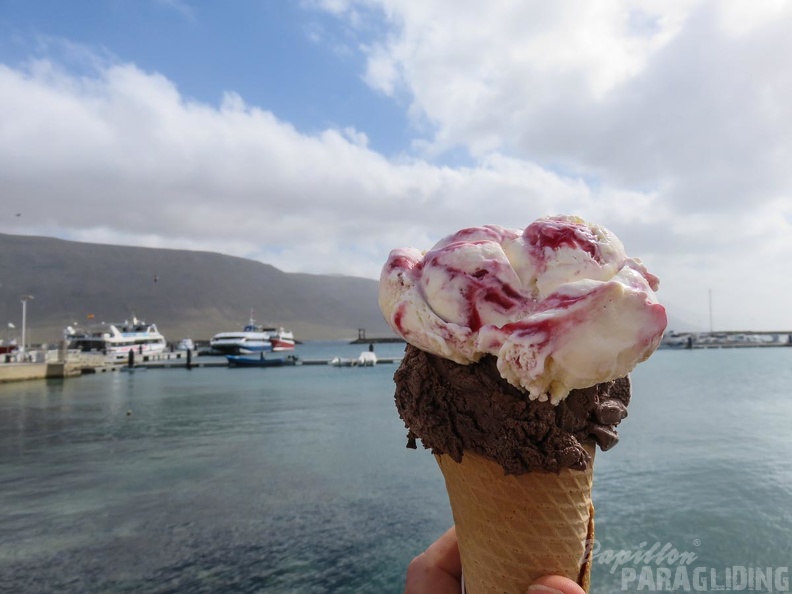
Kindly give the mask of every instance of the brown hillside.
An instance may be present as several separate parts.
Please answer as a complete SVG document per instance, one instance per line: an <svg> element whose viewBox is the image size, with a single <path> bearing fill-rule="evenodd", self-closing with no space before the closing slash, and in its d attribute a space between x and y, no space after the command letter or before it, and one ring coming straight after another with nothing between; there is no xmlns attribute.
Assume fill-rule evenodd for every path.
<svg viewBox="0 0 792 594"><path fill-rule="evenodd" d="M359 328L365 328L368 336L392 336L377 306L377 284L375 280L351 277L286 273L260 262L215 253L91 244L49 238L0 234L0 321L3 337L15 330L5 330L9 321L20 331L22 312L20 295L30 294L35 297L27 306L29 342L58 341L66 324L84 322L90 313L96 321L121 321L135 316L156 323L167 339L175 341L183 337L207 339L217 332L237 329L246 323L252 310L257 322L284 326L293 330L298 339L355 338Z"/></svg>

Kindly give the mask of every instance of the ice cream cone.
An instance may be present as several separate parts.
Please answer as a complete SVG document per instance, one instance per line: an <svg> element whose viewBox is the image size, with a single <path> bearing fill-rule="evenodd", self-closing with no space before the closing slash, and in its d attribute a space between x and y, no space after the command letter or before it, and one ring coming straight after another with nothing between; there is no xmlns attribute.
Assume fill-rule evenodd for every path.
<svg viewBox="0 0 792 594"><path fill-rule="evenodd" d="M520 475L505 475L501 466L478 455L466 452L460 464L446 455L435 456L445 479L456 527L467 594L524 594L533 581L544 575L561 575L576 581L588 592L591 564L585 560L587 543L594 539L594 511L591 499L592 473L594 448L586 445L592 460L585 471L563 470L559 473L531 472Z"/></svg>

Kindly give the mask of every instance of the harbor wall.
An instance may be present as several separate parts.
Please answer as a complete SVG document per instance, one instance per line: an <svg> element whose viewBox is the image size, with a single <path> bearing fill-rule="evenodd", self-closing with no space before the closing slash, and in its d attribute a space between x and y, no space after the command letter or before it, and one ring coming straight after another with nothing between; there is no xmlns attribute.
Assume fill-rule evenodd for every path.
<svg viewBox="0 0 792 594"><path fill-rule="evenodd" d="M0 365L0 383L40 379L45 379L62 378L76 376L81 374L81 368L62 362L42 362L40 363L9 363Z"/></svg>
<svg viewBox="0 0 792 594"><path fill-rule="evenodd" d="M83 374L118 370L127 365L127 360L119 361L110 361L102 353L85 353L77 351L69 351L61 348L38 351L31 351L28 355L28 360L23 360L23 356L18 354L0 356L0 384L8 382L73 377ZM134 362L138 365L163 364L185 366L187 361L186 352L164 352L155 354L137 355Z"/></svg>

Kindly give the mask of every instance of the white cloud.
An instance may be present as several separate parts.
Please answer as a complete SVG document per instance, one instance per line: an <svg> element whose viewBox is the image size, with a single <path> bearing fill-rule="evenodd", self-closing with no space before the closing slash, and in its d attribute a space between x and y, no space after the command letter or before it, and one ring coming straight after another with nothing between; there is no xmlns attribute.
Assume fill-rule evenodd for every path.
<svg viewBox="0 0 792 594"><path fill-rule="evenodd" d="M10 123L0 129L0 172L7 200L25 215L2 229L49 233L87 240L195 248L198 243L221 252L261 258L289 270L356 273L375 276L389 248L413 239L424 244L457 226L478 224L485 220L509 225L513 208L532 218L556 210L589 192L581 181L565 179L531 164L494 155L472 170L437 167L420 160L389 161L368 148L366 134L352 129L329 129L312 136L302 134L269 112L247 105L240 96L226 93L218 107L187 101L170 81L155 73L146 73L131 65L113 65L99 71L95 78L71 76L50 62L38 61L21 71L0 66L0 107ZM328 246L360 245L360 249L345 248L342 258Z"/></svg>
<svg viewBox="0 0 792 594"><path fill-rule="evenodd" d="M369 50L368 82L380 92L395 93L400 85L413 95L411 113L435 123L435 150L462 146L478 157L496 151L592 176L606 184L667 194L679 207L705 209L735 207L792 189L787 168L792 117L792 74L783 57L792 53L792 4L778 2L756 3L688 1L668 2L531 2L506 0L463 6L454 0L427 0L421 3L385 0L360 4L379 4L394 27L392 35Z"/></svg>
<svg viewBox="0 0 792 594"><path fill-rule="evenodd" d="M688 301L692 292L705 295L709 286L739 283L744 303L734 302L725 317L727 325L760 320L792 327L784 301L792 286L778 271L790 250L792 183L792 74L784 57L792 52L792 4L779 1L760 3L704 0L591 2L494 0L485 4L440 0L362 0L346 6L379 7L392 33L369 51L368 83L380 93L410 93L412 116L435 125L431 141L420 144L429 156L462 146L483 163L489 154L507 154L517 161L537 164L587 181L586 189L572 203L573 209L611 226L635 252L657 261L667 291Z"/></svg>

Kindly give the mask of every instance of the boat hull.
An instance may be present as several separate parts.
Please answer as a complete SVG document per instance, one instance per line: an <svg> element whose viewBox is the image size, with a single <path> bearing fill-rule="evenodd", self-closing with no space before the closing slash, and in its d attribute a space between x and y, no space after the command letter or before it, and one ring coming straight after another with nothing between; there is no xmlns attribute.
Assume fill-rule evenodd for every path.
<svg viewBox="0 0 792 594"><path fill-rule="evenodd" d="M210 345L212 352L222 355L247 355L265 353L273 351L271 343L225 343L219 344L215 342Z"/></svg>
<svg viewBox="0 0 792 594"><path fill-rule="evenodd" d="M295 342L290 340L274 338L271 338L272 350L276 352L290 351L295 349Z"/></svg>

